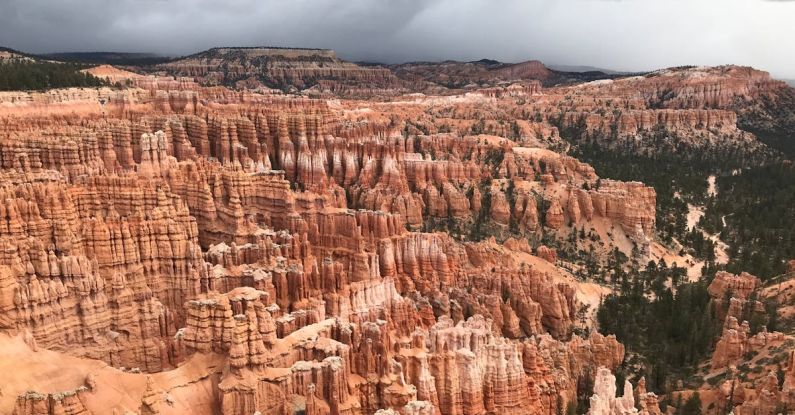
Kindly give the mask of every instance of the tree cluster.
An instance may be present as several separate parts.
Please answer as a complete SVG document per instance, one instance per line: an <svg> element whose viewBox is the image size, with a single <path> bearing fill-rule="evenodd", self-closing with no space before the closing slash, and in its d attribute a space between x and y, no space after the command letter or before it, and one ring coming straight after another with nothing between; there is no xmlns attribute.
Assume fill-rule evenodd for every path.
<svg viewBox="0 0 795 415"><path fill-rule="evenodd" d="M14 61L12 62L0 63L0 90L44 90L52 88L77 87L94 87L106 85L106 81L80 71L86 67L78 64L47 62Z"/></svg>
<svg viewBox="0 0 795 415"><path fill-rule="evenodd" d="M795 168L789 161L779 163L747 169L738 174L719 177L717 181L719 191L715 199L708 202L705 216L702 220L702 224L709 232L721 232L721 239L729 244L727 269L735 273L746 271L758 276L764 280L786 272L786 261L795 258L795 179Z"/></svg>
<svg viewBox="0 0 795 415"><path fill-rule="evenodd" d="M629 353L640 356L643 363L642 375L647 378L647 388L660 394L668 392L674 380L684 378L695 371L697 364L710 353L714 340L721 327L716 321L714 307L710 302L706 282L686 283L680 285L674 290L668 287L645 290L642 286L651 284L644 282L646 278L655 276L661 270L655 270L633 276L633 283L629 290L623 290L604 299L597 314L600 331L606 334L615 334L618 340L625 345Z"/></svg>

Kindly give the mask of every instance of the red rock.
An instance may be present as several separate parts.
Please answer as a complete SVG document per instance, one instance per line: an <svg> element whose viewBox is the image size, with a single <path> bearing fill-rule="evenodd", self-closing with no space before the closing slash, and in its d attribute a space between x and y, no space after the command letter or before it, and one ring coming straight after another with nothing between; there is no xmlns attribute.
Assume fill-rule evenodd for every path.
<svg viewBox="0 0 795 415"><path fill-rule="evenodd" d="M553 264L557 262L557 255L556 250L547 247L542 245L537 248L537 255L540 257Z"/></svg>
<svg viewBox="0 0 795 415"><path fill-rule="evenodd" d="M576 396L578 384L596 378L599 365L614 370L624 358L624 349L613 337L573 335L581 307L574 281L556 267L556 251L542 246L534 254L528 242L553 229L584 226L596 218L642 239L654 235L654 190L639 184L602 180L598 190L593 168L570 157L530 145L528 134L560 139L557 129L547 122L512 124L488 120L491 129L512 139L457 131L483 111L468 100L492 100L509 114L517 99L535 99L544 91L539 83L523 80L514 86L497 86L446 104L317 100L201 86L188 79L110 73L133 80L130 89L0 93L0 331L23 334L41 350L102 361L116 368L138 368L122 375L141 387L130 388L131 402L109 405L120 411L133 407L143 413L191 411L183 395L169 402L163 380L208 361L199 381L184 377L197 401L224 414L281 413L303 410L308 414L397 412L402 414L557 413ZM331 57L330 67L288 65L281 59L256 70L293 85L324 77L309 93L362 93L367 89L396 89L390 72L348 64ZM18 413L83 413L101 394L87 391L55 399L50 392L19 399L16 388L0 396L0 409L19 407ZM190 58L163 68L211 84L218 81L214 59ZM533 77L539 67L531 62L500 71L499 76ZM118 390L126 387L103 378L90 382L90 390ZM477 220L490 234L480 242L465 241ZM75 387L40 383L29 390L67 390ZM229 66L230 74L243 76L248 69L238 62ZM71 378L84 379L91 374L64 367ZM457 237L441 232L417 232L440 224ZM440 133L442 118L452 123L448 132ZM542 199L552 205L540 219ZM259 83L247 75L240 86ZM449 118L454 111L471 119Z"/></svg>
<svg viewBox="0 0 795 415"><path fill-rule="evenodd" d="M708 289L709 294L713 299L722 300L728 296L744 300L754 291L759 287L760 283L759 278L747 273L743 273L736 275L721 271L716 274Z"/></svg>
<svg viewBox="0 0 795 415"><path fill-rule="evenodd" d="M565 220L564 216L564 212L560 204L557 199L553 199L549 206L545 216L545 225L553 229L557 229L564 226Z"/></svg>
<svg viewBox="0 0 795 415"><path fill-rule="evenodd" d="M750 329L746 321L741 326L734 317L728 317L724 326L721 337L716 345L711 362L713 368L721 368L732 362L736 361L743 356L747 349L748 333Z"/></svg>

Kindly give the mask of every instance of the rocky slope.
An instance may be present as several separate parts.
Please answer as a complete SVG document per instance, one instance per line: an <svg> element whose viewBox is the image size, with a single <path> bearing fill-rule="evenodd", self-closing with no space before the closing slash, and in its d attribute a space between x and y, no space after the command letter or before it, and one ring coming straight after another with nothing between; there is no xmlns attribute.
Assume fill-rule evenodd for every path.
<svg viewBox="0 0 795 415"><path fill-rule="evenodd" d="M433 86L451 89L460 89L466 87L494 85L501 82L538 80L536 81L548 81L554 78L556 74L538 61L530 61L514 64L508 64L485 59L480 61L470 62L447 61L443 62L424 62L408 63L388 66L396 76L413 84L425 84L429 87Z"/></svg>
<svg viewBox="0 0 795 415"><path fill-rule="evenodd" d="M435 62L415 62L387 65L399 79L406 81L409 88L430 93L451 93L480 88L491 87L507 83L531 83L536 80L546 86L576 83L605 79L611 79L618 76L616 73L610 74L595 70L582 72L570 72L550 69L541 62L533 60L516 63L507 63L486 59L468 62L451 61Z"/></svg>
<svg viewBox="0 0 795 415"><path fill-rule="evenodd" d="M770 132L780 133L793 131L791 120L795 117L794 90L785 83L771 78L768 73L747 67L724 66L720 67L691 67L667 69L640 76L591 82L560 90L563 95L558 106L561 110L558 126L567 130L577 140L601 142L605 146L630 146L641 152L664 151L686 156L682 148L695 148L702 152L743 152L753 161L760 159L760 153L770 152L748 130L764 133L762 141L777 150L786 149L788 144L777 142L769 137Z"/></svg>
<svg viewBox="0 0 795 415"><path fill-rule="evenodd" d="M5 63L12 62L16 63L21 62L34 62L35 58L32 56L16 50L0 46L0 64Z"/></svg>
<svg viewBox="0 0 795 415"><path fill-rule="evenodd" d="M704 364L699 373L705 382L698 388L706 408L716 413L731 411L736 414L777 414L795 406L793 387L795 380L795 366L792 349L795 339L790 335L775 331L768 332L765 326L753 327L761 321L769 321L768 310L763 302L770 293L761 290L759 278L746 273L736 275L720 271L709 286L709 293L716 312L718 322L722 322L722 331L716 343L712 357Z"/></svg>

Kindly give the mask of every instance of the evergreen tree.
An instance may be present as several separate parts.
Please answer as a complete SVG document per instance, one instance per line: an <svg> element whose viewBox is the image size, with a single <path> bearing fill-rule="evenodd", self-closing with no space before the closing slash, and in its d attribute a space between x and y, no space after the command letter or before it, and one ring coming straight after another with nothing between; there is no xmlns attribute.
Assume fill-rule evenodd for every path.
<svg viewBox="0 0 795 415"><path fill-rule="evenodd" d="M94 87L107 85L107 82L81 71L85 66L81 64L32 61L14 61L0 63L0 90L41 90L53 88L74 87Z"/></svg>
<svg viewBox="0 0 795 415"><path fill-rule="evenodd" d="M682 408L681 415L702 415L702 405L699 393L695 392L689 397Z"/></svg>

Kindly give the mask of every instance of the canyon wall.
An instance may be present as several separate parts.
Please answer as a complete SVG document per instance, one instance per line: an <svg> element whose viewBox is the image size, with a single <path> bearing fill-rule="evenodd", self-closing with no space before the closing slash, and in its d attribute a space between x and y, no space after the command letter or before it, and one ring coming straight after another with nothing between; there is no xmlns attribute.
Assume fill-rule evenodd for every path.
<svg viewBox="0 0 795 415"><path fill-rule="evenodd" d="M623 361L624 349L613 337L573 335L583 303L574 278L555 267L555 250L518 243L500 248L493 239L464 241L445 232L422 232L438 220L466 227L480 221L500 232L542 233L596 220L608 221L640 241L653 236L655 192L641 184L599 180L592 168L569 157L539 148L485 144L477 138L442 134L421 138L401 135L399 126L378 119L351 121L349 113L321 101L192 86L167 92L154 88L171 83L140 83L123 90L55 91L4 96L0 141L0 327L10 339L25 339L26 355L104 363L103 369L86 369L84 362L67 372L69 376L92 379L89 386L53 376L50 382L26 374L4 390L0 410L18 414L99 413L97 409L161 414L189 410L233 414L332 413L365 414L388 409L403 414L556 413L577 396L577 385L595 377L599 365L614 369ZM116 399L112 370L135 385ZM177 394L171 373L181 373L191 386ZM201 397L201 406L181 399L187 391Z"/></svg>

